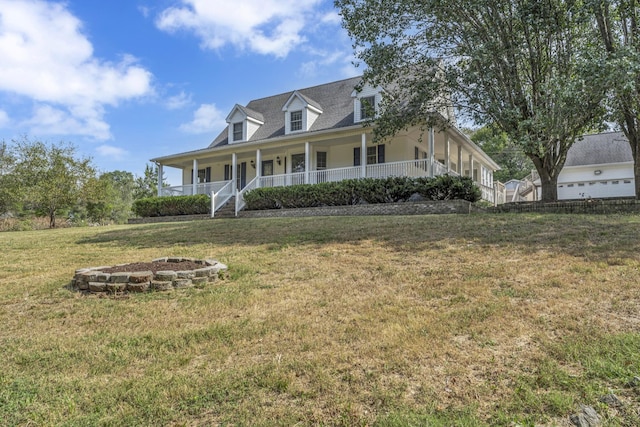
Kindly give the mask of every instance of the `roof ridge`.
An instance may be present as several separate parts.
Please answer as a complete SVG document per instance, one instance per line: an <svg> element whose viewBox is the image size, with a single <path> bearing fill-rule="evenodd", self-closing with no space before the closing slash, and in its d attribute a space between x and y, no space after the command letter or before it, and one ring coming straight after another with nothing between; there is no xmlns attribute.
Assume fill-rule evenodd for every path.
<svg viewBox="0 0 640 427"><path fill-rule="evenodd" d="M361 79L363 76L355 76L357 77L352 77L338 80L326 83L316 85L304 88L295 89L277 94L260 98L252 99L245 105L247 105L250 103L269 99L284 96L282 95L287 95L291 96L294 92L299 91L297 92L305 91L318 88L323 86L327 86L338 83L343 82L350 80Z"/></svg>

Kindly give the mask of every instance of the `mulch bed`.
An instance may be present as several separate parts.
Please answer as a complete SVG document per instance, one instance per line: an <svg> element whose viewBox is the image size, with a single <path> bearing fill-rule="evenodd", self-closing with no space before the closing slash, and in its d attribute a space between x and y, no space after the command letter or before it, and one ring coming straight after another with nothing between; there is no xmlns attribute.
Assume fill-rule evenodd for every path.
<svg viewBox="0 0 640 427"><path fill-rule="evenodd" d="M104 273L131 272L152 271L154 274L159 271L186 271L200 269L206 267L206 265L190 261L172 262L157 261L155 262L143 262L133 263L101 269L99 270Z"/></svg>

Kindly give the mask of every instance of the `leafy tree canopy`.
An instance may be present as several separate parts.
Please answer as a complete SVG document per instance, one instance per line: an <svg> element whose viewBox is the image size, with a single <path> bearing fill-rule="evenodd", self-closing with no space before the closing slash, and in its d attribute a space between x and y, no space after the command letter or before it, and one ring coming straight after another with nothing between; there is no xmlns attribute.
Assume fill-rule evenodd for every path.
<svg viewBox="0 0 640 427"><path fill-rule="evenodd" d="M542 200L557 200L557 178L565 162L567 151L576 138L599 122L604 112L601 105L605 90L602 69L597 67L598 53L590 38L590 19L581 0L518 1L508 0L399 0L335 0L345 26L354 40L357 58L367 65L363 82L386 90L381 112L375 128L376 138L385 138L411 125L437 125L443 128L451 123L450 108L455 107L478 123L493 123L530 158L542 179Z"/></svg>
<svg viewBox="0 0 640 427"><path fill-rule="evenodd" d="M50 221L50 228L56 227L56 217L60 211L71 209L83 198L87 182L95 177L95 170L89 158L76 158L75 147L69 144L49 145L39 141L32 141L25 137L7 146L9 152L8 161L5 166L8 171L5 175L4 190L11 195L12 200L19 202L24 209L47 215Z"/></svg>
<svg viewBox="0 0 640 427"><path fill-rule="evenodd" d="M470 139L483 149L488 155L500 165L501 170L495 172L493 176L497 181L506 182L512 179L516 179L520 180L530 174L534 167L531 161L523 152L521 147L511 142L506 134L498 129L494 126L485 126L476 130L470 131Z"/></svg>

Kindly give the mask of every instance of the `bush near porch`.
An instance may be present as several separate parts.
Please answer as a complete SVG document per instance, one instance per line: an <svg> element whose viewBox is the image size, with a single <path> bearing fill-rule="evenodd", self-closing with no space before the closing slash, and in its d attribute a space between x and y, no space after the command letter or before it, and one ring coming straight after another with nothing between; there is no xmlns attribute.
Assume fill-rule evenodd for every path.
<svg viewBox="0 0 640 427"><path fill-rule="evenodd" d="M191 195L189 196L159 197L150 197L137 200L133 202L132 210L137 216L144 217L175 216L178 215L185 215L210 214L211 198L207 195Z"/></svg>
<svg viewBox="0 0 640 427"><path fill-rule="evenodd" d="M291 208L302 208L326 206L336 206L383 203L394 203L407 201L415 194L419 194L424 200L449 200L458 199L475 202L481 199L481 192L469 177L460 177L445 175L432 178L391 177L382 179L365 178L323 183L310 185L306 184L283 187L273 187L252 189L243 195L247 210L257 210Z"/></svg>

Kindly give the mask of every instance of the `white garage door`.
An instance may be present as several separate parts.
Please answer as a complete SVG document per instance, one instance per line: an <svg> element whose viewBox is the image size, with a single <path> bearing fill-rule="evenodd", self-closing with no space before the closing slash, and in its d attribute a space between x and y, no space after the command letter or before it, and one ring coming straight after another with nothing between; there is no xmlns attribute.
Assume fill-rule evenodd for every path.
<svg viewBox="0 0 640 427"><path fill-rule="evenodd" d="M558 185L558 198L562 200L573 199L600 198L629 197L635 195L635 187L633 179L620 180L598 181L575 183L564 183Z"/></svg>

